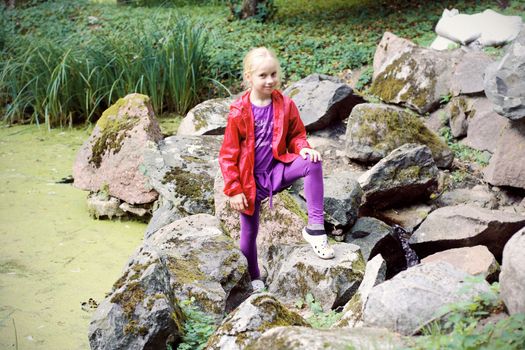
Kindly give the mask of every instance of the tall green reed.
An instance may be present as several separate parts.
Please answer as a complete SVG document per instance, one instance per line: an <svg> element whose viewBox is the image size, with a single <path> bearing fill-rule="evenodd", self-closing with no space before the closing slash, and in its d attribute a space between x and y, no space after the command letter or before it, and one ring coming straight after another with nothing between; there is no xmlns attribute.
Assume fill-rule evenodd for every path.
<svg viewBox="0 0 525 350"><path fill-rule="evenodd" d="M198 97L205 85L203 75L207 60L205 53L207 35L202 25L185 17L175 16L160 20L157 15L149 19L129 21L124 29L104 30L87 37L82 41L65 38L46 39L20 36L8 43L0 61L0 101L4 108L3 119L11 123L22 122L45 123L48 127L69 125L80 122L92 122L110 105L124 95L134 92L149 95L156 113L171 112L184 114L198 101Z"/></svg>

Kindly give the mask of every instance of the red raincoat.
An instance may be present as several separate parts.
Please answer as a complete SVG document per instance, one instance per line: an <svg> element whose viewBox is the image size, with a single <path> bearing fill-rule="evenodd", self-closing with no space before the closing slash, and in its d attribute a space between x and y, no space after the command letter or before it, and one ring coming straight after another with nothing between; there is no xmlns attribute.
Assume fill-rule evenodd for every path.
<svg viewBox="0 0 525 350"><path fill-rule="evenodd" d="M219 155L219 162L224 180L224 193L229 197L242 193L247 197L248 207L242 212L253 216L256 194L256 185L254 175L255 150L254 121L249 95L251 91L247 91L231 105L223 142ZM274 117L272 148L274 158L284 163L290 163L297 158L301 149L305 147L311 148L306 139L306 133L304 125L300 118L298 109L292 100L275 89L272 93L272 98Z"/></svg>

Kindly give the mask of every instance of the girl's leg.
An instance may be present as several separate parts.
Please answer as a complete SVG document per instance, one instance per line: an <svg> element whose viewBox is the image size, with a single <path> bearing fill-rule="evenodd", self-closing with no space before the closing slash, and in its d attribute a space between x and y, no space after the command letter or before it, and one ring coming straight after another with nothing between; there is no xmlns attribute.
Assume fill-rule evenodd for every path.
<svg viewBox="0 0 525 350"><path fill-rule="evenodd" d="M256 240L258 232L259 224L260 205L260 201L256 200L255 205L255 210L253 216L251 216L241 213L240 216L240 225L241 229L240 236L240 249L246 258L248 263L248 268L252 281L260 278L260 273L258 265Z"/></svg>
<svg viewBox="0 0 525 350"><path fill-rule="evenodd" d="M298 157L292 163L286 164L280 163L276 165L276 168L282 167L282 169L274 169L274 173L278 178L273 179L274 190L278 191L290 186L293 182L304 176L304 190L307 204L308 216L308 225L320 228L324 228L324 219L323 215L324 211L324 190L322 168L322 162L312 162L309 158L305 159Z"/></svg>

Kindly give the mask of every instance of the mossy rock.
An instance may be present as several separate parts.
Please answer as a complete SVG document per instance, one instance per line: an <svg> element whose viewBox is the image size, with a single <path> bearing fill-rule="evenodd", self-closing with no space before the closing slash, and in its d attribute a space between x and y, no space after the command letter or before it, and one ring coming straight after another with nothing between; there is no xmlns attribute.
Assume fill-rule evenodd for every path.
<svg viewBox="0 0 525 350"><path fill-rule="evenodd" d="M426 127L416 114L407 110L398 107L381 104L367 103L354 107L347 123L346 140L346 153L349 158L357 161L374 163L380 160L395 149L406 143L422 144L428 146L438 167L446 168L451 165L453 158L453 153L440 137Z"/></svg>
<svg viewBox="0 0 525 350"><path fill-rule="evenodd" d="M436 108L439 104L441 97L449 93L449 81L452 75L452 65L455 60L455 55L451 55L413 46L409 46L392 58L390 64L384 65L375 76L371 88L371 93L388 103L401 104L423 114Z"/></svg>

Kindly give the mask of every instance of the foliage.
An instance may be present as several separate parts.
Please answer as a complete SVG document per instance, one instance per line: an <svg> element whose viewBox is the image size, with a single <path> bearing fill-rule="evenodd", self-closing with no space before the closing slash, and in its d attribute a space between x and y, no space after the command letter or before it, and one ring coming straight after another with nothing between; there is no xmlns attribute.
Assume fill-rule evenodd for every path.
<svg viewBox="0 0 525 350"><path fill-rule="evenodd" d="M264 22L271 19L276 13L276 8L273 0L266 0L262 1L258 1L257 6L255 10L255 16L248 17L258 22ZM245 13L243 13L243 0L228 0L228 6L230 10L233 19L244 19Z"/></svg>
<svg viewBox="0 0 525 350"><path fill-rule="evenodd" d="M376 45L386 30L425 46L435 36L433 29L444 8L456 7L462 13L480 12L494 4L489 0L450 0L437 2L415 1L330 0L322 1L290 0L274 0L276 11L272 20L263 23L255 20L228 21L229 11L226 0L127 0L132 6L117 6L114 0L50 0L33 6L2 11L0 24L0 66L0 112L9 113L4 119L10 122L46 122L50 125L66 125L70 123L96 120L103 110L124 94L136 91L150 95L157 113L174 112L182 114L201 100L225 95L224 85L234 94L241 90L242 59L245 52L255 46L270 46L278 53L283 70L283 86L314 73L335 75L344 70L371 64ZM191 58L196 60L192 68L179 69L177 54L186 62L185 50L190 47L196 49ZM502 14L521 14L525 12L523 4L514 0ZM191 92L179 91L180 85L170 78L170 74L178 74L191 80L184 84ZM365 83L366 74L360 82Z"/></svg>
<svg viewBox="0 0 525 350"><path fill-rule="evenodd" d="M448 305L439 310L439 315L443 316L446 321L436 321L426 327L423 331L424 336L414 338L411 349L460 349L464 350L485 349L517 350L525 348L525 314L516 314L495 323L487 323L484 327L480 321L492 314L503 312L504 305L499 296L499 283L493 283L490 292L484 293L475 297L471 300Z"/></svg>
<svg viewBox="0 0 525 350"><path fill-rule="evenodd" d="M440 135L444 138L450 148L454 153L455 157L461 160L475 162L482 166L488 165L490 159L490 155L488 153L477 150L461 144L456 141L452 135L450 127L444 127L439 130Z"/></svg>
<svg viewBox="0 0 525 350"><path fill-rule="evenodd" d="M184 333L182 341L178 346L176 350L199 350L203 349L210 336L214 333L216 326L212 317L201 311L199 309L195 304L195 297L190 298L181 302L181 307L186 319L184 326Z"/></svg>
<svg viewBox="0 0 525 350"><path fill-rule="evenodd" d="M155 15L145 19L129 19L122 27L104 28L94 20L93 29L83 36L77 37L68 35L74 29L69 25L50 28L50 32L64 30L51 38L30 32L25 35L9 41L7 51L0 65L0 73L3 79L0 85L0 98L8 103L4 119L12 123L29 120L38 124L43 121L49 126L62 126L83 120L90 121L118 99L131 92L138 92L150 96L154 109L159 113L170 111L183 114L198 101L198 96L204 87L203 70L206 61L205 48L207 37L203 26L186 17L172 16L160 21ZM53 12L61 4L63 13L82 11L84 6L58 2L46 4ZM24 12L24 22L31 22Z"/></svg>
<svg viewBox="0 0 525 350"><path fill-rule="evenodd" d="M362 72L356 84L355 85L355 89L359 91L363 90L368 86L369 86L372 81L373 73L373 67L371 66L367 66Z"/></svg>
<svg viewBox="0 0 525 350"><path fill-rule="evenodd" d="M306 319L313 328L320 329L328 329L334 324L342 317L341 313L334 310L329 310L328 312L324 312L322 306L316 301L311 293L309 293L305 296L305 300L300 300L296 303L295 307L302 308L306 304L312 313L312 315Z"/></svg>

